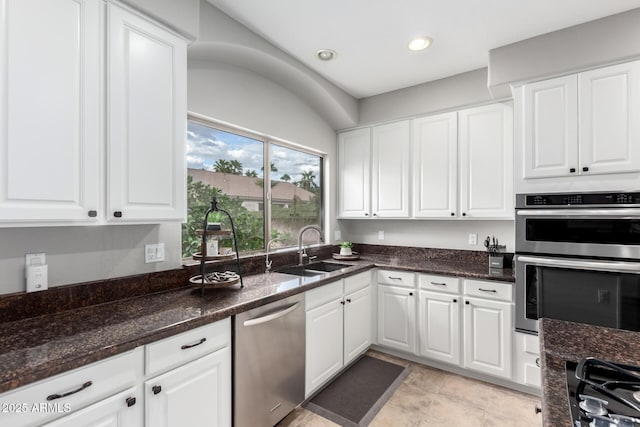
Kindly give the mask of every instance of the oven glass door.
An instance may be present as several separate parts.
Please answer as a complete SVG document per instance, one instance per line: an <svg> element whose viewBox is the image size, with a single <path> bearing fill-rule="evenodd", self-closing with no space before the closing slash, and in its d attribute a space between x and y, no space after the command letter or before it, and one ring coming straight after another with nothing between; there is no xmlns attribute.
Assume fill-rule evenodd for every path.
<svg viewBox="0 0 640 427"><path fill-rule="evenodd" d="M567 210L518 210L516 217L516 252L560 254L593 257L628 258L640 258L640 210L636 209L585 210L575 209Z"/></svg>
<svg viewBox="0 0 640 427"><path fill-rule="evenodd" d="M517 303L521 305L520 311L524 317L523 325L536 319L543 317L628 330L640 331L640 263L552 258L528 256L517 256L517 270L521 271L524 279L522 285L522 300Z"/></svg>

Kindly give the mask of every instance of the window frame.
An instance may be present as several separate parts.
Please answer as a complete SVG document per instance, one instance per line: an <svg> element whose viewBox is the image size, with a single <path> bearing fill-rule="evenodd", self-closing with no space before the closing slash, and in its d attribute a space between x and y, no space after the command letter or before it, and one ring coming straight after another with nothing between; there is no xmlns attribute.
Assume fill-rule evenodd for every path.
<svg viewBox="0 0 640 427"><path fill-rule="evenodd" d="M264 169L263 176L264 184L263 189L264 215L263 220L264 224L263 231L263 246L262 251L265 251L268 243L271 239L272 224L271 193L271 149L272 144L318 157L320 161L320 165L318 175L318 181L321 187L320 200L319 226L322 231L323 239L326 240L326 230L325 223L326 219L325 170L326 158L327 154L318 150L271 136L250 130L225 122L213 119L203 115L191 112L187 113L187 127L189 122L194 122L200 125L205 126L226 132L252 139L263 143L263 165ZM279 249L285 250L296 246L287 246ZM185 157L185 169L187 169L186 159ZM187 141L185 137L185 146Z"/></svg>

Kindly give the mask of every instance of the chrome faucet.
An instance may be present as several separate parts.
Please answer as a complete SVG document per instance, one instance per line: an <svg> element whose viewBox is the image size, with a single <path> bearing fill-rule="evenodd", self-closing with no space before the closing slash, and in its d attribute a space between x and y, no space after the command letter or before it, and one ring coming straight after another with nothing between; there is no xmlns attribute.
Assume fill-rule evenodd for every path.
<svg viewBox="0 0 640 427"><path fill-rule="evenodd" d="M268 243L266 249L265 269L266 274L267 273L271 270L272 263L273 262L269 260L270 248L272 244L273 243L279 240L277 239L270 239Z"/></svg>
<svg viewBox="0 0 640 427"><path fill-rule="evenodd" d="M311 229L317 231L319 236L319 241L324 242L322 234L322 230L318 226L314 225L307 225L300 229L298 236L298 247L299 261L299 265L304 265L308 264L310 259L306 253L306 249L302 246L302 239L303 235L306 231Z"/></svg>

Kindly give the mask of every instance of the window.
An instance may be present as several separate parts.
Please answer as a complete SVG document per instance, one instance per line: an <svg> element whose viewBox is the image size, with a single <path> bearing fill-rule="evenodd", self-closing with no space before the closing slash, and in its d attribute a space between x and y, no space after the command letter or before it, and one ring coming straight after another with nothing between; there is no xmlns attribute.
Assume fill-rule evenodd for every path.
<svg viewBox="0 0 640 427"><path fill-rule="evenodd" d="M183 257L189 257L200 250L201 237L197 236L197 230L202 228L205 213L213 196L217 197L220 207L230 212L235 224L239 250L245 252L264 249L266 238L276 239L275 247L296 246L298 230L305 225L314 224L322 227L323 212L322 195L322 171L323 159L319 155L261 137L190 118L187 135L187 221L183 226ZM220 222L223 229L230 229L226 215L213 212L209 217L209 222ZM308 242L317 242L317 236L308 232ZM231 245L231 240L219 242L222 247Z"/></svg>

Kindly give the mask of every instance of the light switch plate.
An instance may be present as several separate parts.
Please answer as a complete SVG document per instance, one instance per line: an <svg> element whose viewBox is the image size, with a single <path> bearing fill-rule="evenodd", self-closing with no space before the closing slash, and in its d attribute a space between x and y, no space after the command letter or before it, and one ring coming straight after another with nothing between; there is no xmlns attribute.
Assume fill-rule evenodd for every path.
<svg viewBox="0 0 640 427"><path fill-rule="evenodd" d="M151 244L145 245L145 263L150 263L161 262L165 260L164 247L164 243L159 243L157 244Z"/></svg>
<svg viewBox="0 0 640 427"><path fill-rule="evenodd" d="M471 245L477 245L477 241L478 235L477 233L469 233L468 238L468 244Z"/></svg>

